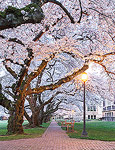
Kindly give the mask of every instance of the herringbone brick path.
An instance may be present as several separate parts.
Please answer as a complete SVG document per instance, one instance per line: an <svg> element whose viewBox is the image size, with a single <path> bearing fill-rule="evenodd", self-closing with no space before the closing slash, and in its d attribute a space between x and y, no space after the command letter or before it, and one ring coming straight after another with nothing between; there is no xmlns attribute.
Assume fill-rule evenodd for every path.
<svg viewBox="0 0 115 150"><path fill-rule="evenodd" d="M42 137L30 139L24 139L8 141L0 141L0 150L115 150L115 142L109 142L93 140L72 139L68 137L66 133L58 126L56 122L53 121L50 125L46 131L43 135Z"/></svg>

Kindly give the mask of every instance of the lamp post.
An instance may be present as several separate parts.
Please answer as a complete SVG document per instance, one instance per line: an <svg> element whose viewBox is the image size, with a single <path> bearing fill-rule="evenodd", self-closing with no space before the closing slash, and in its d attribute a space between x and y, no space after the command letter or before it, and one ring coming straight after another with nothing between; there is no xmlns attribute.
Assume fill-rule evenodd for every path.
<svg viewBox="0 0 115 150"><path fill-rule="evenodd" d="M84 83L84 95L83 108L83 131L81 136L83 137L87 137L88 133L86 131L86 124L85 119L86 121L85 117L86 117L85 111L86 113L85 100L85 82L87 81L88 77L87 73L83 72L85 73L83 73L81 78Z"/></svg>

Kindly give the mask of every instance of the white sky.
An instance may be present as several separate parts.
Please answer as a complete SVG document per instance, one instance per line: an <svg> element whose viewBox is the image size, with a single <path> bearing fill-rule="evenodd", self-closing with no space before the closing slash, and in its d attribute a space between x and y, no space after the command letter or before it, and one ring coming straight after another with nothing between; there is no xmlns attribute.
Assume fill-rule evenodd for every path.
<svg viewBox="0 0 115 150"><path fill-rule="evenodd" d="M0 77L3 77L5 74L4 67L3 69L2 59L0 59Z"/></svg>

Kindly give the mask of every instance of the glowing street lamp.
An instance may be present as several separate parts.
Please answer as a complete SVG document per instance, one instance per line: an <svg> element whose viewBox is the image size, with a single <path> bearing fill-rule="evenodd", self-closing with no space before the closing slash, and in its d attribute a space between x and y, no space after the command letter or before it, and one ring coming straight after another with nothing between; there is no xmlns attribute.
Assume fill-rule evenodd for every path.
<svg viewBox="0 0 115 150"><path fill-rule="evenodd" d="M84 72L81 77L82 81L85 82L88 80L88 76L86 72Z"/></svg>
<svg viewBox="0 0 115 150"><path fill-rule="evenodd" d="M83 137L87 137L88 133L86 131L86 124L85 120L86 114L85 113L86 109L85 104L85 82L87 81L88 77L88 76L86 72L84 72L81 77L81 78L84 83L84 95L83 108L83 131L81 136Z"/></svg>

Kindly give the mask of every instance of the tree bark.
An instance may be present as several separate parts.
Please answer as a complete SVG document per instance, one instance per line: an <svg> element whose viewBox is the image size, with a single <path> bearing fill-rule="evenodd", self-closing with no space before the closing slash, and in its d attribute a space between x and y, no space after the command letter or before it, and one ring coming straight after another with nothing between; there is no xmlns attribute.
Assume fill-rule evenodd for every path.
<svg viewBox="0 0 115 150"><path fill-rule="evenodd" d="M38 126L37 118L37 114L35 113L33 113L32 116L32 123L33 127Z"/></svg>
<svg viewBox="0 0 115 150"><path fill-rule="evenodd" d="M24 109L24 101L25 101L23 97L21 97L21 98L17 100L16 104L14 105L14 109L12 110L15 110L10 112L10 116L8 122L8 127L7 125L8 132L6 133L11 134L23 134L24 132L22 124L23 123Z"/></svg>
<svg viewBox="0 0 115 150"><path fill-rule="evenodd" d="M38 116L38 126L42 125L43 121L43 109L41 109Z"/></svg>

